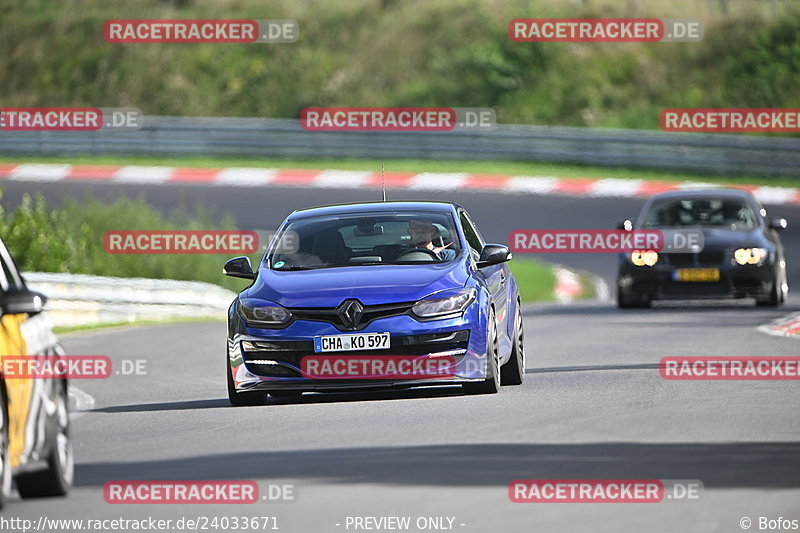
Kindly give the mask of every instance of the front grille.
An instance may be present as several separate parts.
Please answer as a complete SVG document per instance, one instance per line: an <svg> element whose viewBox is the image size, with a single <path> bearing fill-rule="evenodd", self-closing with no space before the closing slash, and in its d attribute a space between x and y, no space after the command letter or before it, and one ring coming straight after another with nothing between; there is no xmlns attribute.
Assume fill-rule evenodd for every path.
<svg viewBox="0 0 800 533"><path fill-rule="evenodd" d="M717 250L703 251L695 254L691 253L670 253L664 254L669 264L675 267L695 267L718 266L722 266L725 256L725 252Z"/></svg>
<svg viewBox="0 0 800 533"><path fill-rule="evenodd" d="M263 340L265 341L252 341L257 347L263 343L268 349L256 351L242 351L246 367L252 372L261 375L279 377L302 377L299 373L286 366L271 364L260 364L256 362L267 360L300 368L301 358L310 355L322 355L314 353L313 340L302 341ZM467 350L469 339L470 330L462 330L454 332L391 337L391 346L389 350L373 351L326 352L323 355L350 355L420 356L438 352L453 350ZM461 356L456 356L457 361Z"/></svg>
<svg viewBox="0 0 800 533"><path fill-rule="evenodd" d="M302 377L301 373L293 369L283 365L269 364L260 364L251 362L246 364L246 367L252 372L259 375L270 377Z"/></svg>
<svg viewBox="0 0 800 533"><path fill-rule="evenodd" d="M398 303L364 306L359 321L354 325L345 323L341 311L341 306L333 308L290 308L289 310L295 319L326 322L331 324L341 331L355 331L362 330L373 321L377 319L384 318L406 314L410 311L415 302L406 302L404 303Z"/></svg>
<svg viewBox="0 0 800 533"><path fill-rule="evenodd" d="M702 295L705 296L723 296L731 293L730 285L724 281L718 282L669 282L664 284L663 289L663 293L672 296L685 296L689 297Z"/></svg>

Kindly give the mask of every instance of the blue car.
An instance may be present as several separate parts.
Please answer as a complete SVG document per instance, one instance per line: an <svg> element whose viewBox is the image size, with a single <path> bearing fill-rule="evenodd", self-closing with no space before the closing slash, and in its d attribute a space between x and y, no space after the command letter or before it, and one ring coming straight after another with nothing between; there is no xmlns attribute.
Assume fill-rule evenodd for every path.
<svg viewBox="0 0 800 533"><path fill-rule="evenodd" d="M448 385L461 385L467 393L497 393L502 385L519 385L524 381L525 363L519 289L506 264L512 257L505 245L486 244L466 211L457 204L441 202L379 202L327 206L296 210L283 222L255 273L247 256L227 260L223 273L253 281L229 307L226 369L229 399L233 405L264 404L268 394L277 397L298 397L304 392L350 391Z"/></svg>

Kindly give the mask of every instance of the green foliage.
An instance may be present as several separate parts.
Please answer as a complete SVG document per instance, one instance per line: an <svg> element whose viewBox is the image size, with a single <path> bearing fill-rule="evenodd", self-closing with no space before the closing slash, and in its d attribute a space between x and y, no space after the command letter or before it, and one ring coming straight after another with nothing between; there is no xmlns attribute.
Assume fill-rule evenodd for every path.
<svg viewBox="0 0 800 533"><path fill-rule="evenodd" d="M216 223L211 214L199 208L195 214L179 209L165 216L156 211L142 199L121 198L112 203L103 202L89 197L82 201L66 198L62 206L55 208L49 206L41 195L25 195L20 206L6 213L0 205L0 234L23 271L63 272L122 277L137 277L202 281L216 284L236 291L243 287L243 281L223 277L221 271L226 255L184 254L179 255L155 254L109 254L104 250L103 237L107 231L132 230L227 230L236 229L229 218ZM254 254L250 260L257 262L261 254Z"/></svg>
<svg viewBox="0 0 800 533"><path fill-rule="evenodd" d="M3 30L0 34L0 98L5 106L138 106L148 115L298 117L301 108L311 105L495 107L500 122L609 127L657 128L659 112L663 107L797 107L800 99L800 17L789 2L780 2L780 18L740 1L727 17L697 1L635 2L536 0L404 0L274 1L266 8L261 0L132 0L128 2L28 0L2 3ZM507 36L507 23L514 17L656 16L705 20L705 38L697 43L514 43ZM106 19L143 18L220 18L297 19L301 38L293 44L163 44L112 44L104 42L101 30Z"/></svg>

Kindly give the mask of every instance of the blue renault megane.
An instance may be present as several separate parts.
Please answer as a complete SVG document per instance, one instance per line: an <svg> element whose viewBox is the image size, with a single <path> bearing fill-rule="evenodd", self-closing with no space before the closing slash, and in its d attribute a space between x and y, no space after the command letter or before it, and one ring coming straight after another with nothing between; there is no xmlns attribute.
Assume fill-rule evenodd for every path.
<svg viewBox="0 0 800 533"><path fill-rule="evenodd" d="M296 397L303 393L461 384L468 393L497 393L501 385L520 385L524 379L525 363L519 289L506 264L512 257L505 245L486 244L466 211L457 204L439 202L379 202L327 206L296 210L283 222L255 272L246 256L227 260L223 273L253 281L229 307L226 369L229 399L233 405L264 404L267 394L277 397Z"/></svg>

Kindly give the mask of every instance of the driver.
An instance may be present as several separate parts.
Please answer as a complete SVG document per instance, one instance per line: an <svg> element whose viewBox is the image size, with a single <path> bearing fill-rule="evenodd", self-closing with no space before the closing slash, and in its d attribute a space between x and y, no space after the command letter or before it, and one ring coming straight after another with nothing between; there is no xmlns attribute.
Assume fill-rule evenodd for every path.
<svg viewBox="0 0 800 533"><path fill-rule="evenodd" d="M454 243L451 242L446 245L438 247L434 246L432 242L437 230L431 221L427 220L409 220L408 232L414 245L419 248L424 248L433 251L440 260L445 261L449 261L455 259L456 255L456 251L448 247Z"/></svg>

